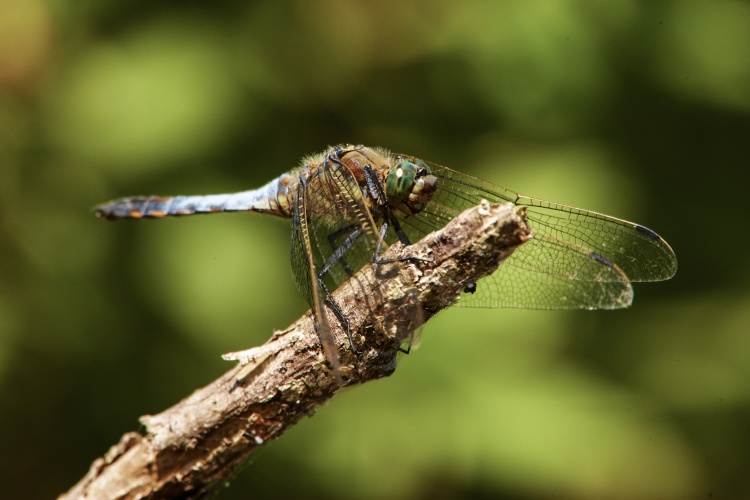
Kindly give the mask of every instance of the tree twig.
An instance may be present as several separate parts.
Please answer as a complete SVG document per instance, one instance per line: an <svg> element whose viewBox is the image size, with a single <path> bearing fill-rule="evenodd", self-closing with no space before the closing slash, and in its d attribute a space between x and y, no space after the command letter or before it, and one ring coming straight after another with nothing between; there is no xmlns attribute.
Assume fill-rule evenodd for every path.
<svg viewBox="0 0 750 500"><path fill-rule="evenodd" d="M397 255L419 257L394 264L373 264L364 267L334 293L334 298L349 319L352 336L360 354L353 354L338 321L330 321L340 356L340 377L332 373L322 354L310 311L286 330L276 332L264 346L224 356L241 362L221 377L160 414L141 417L146 435L129 432L103 456L95 460L86 475L60 499L137 498L197 498L207 493L213 485L229 476L264 442L277 437L303 417L311 415L343 386L353 385L390 375L394 370L399 349L422 324L439 311L455 303L460 293L470 284L489 274L521 244L531 236L522 209L511 204L489 206L486 202L459 215L443 229L404 249L398 244L390 249Z"/></svg>

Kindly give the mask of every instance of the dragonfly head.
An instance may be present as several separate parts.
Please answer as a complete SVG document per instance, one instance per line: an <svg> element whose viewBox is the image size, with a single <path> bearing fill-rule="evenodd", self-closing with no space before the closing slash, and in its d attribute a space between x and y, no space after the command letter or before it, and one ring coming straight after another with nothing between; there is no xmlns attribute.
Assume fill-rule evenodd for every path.
<svg viewBox="0 0 750 500"><path fill-rule="evenodd" d="M426 164L420 160L416 159L413 161L401 160L391 167L386 178L386 193L390 205L408 215L412 215L421 212L437 188L437 179Z"/></svg>

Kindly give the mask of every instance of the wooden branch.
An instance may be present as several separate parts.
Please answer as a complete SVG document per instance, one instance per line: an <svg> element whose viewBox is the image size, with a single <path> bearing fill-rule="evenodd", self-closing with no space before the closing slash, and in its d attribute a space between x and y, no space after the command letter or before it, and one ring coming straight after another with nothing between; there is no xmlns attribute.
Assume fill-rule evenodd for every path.
<svg viewBox="0 0 750 500"><path fill-rule="evenodd" d="M224 356L241 362L221 377L160 414L141 417L146 435L129 432L102 457L95 460L86 475L60 499L161 498L195 498L207 494L212 486L227 478L263 443L280 435L304 416L310 416L342 387L390 375L395 369L397 352L418 327L439 311L453 304L468 285L493 272L501 262L531 236L522 209L511 204L489 206L486 202L459 215L443 229L404 249L399 243L390 249L398 255L420 257L396 263L365 266L334 293L334 298L348 317L354 342L360 354L352 354L345 333L332 315L329 322L338 347L340 359L340 377L331 371L322 354L310 311L284 331L278 332L263 346Z"/></svg>

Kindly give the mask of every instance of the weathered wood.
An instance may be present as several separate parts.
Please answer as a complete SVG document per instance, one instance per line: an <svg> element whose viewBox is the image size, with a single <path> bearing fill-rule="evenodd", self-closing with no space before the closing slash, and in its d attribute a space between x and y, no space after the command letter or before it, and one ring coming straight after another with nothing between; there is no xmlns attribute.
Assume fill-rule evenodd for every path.
<svg viewBox="0 0 750 500"><path fill-rule="evenodd" d="M406 248L398 244L390 249L395 255L419 257L395 264L367 265L334 293L334 299L348 317L354 342L360 353L355 355L339 322L331 314L329 321L338 349L341 364L339 374L333 373L323 357L310 311L286 330L277 332L262 346L224 357L241 361L221 377L160 414L141 417L146 435L129 432L103 456L94 461L89 471L62 499L159 498L193 498L203 496L218 482L229 477L254 451L270 439L276 438L303 417L311 415L341 388L390 375L394 370L399 349L421 325L439 311L455 303L461 291L491 272L531 235L523 216L523 209L510 204L490 205L486 203L460 214L443 229Z"/></svg>

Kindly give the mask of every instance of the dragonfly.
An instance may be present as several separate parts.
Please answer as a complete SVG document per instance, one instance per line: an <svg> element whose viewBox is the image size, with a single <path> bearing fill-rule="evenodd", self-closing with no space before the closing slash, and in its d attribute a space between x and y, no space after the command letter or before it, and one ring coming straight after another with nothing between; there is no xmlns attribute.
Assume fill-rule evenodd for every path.
<svg viewBox="0 0 750 500"><path fill-rule="evenodd" d="M517 248L493 274L475 283L468 282L458 304L471 307L543 309L616 309L630 306L633 298L632 282L669 280L677 271L677 262L674 252L663 238L647 227L607 215L523 195L472 176L415 157L358 145L342 145L303 159L300 166L257 189L228 194L188 196L151 196L122 198L94 207L95 215L111 220L151 218L240 211L257 212L291 219L291 265L295 283L312 308L323 353L334 368L338 366L337 350L324 309L326 305L339 319L347 332L350 348L356 352L344 313L332 297L332 292L367 263L399 263L411 258L387 258L384 250L397 241L406 246L443 227L459 213L486 200L492 203L510 203L525 207L525 216L533 237Z"/></svg>

